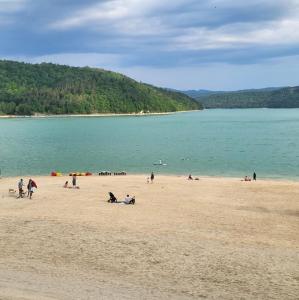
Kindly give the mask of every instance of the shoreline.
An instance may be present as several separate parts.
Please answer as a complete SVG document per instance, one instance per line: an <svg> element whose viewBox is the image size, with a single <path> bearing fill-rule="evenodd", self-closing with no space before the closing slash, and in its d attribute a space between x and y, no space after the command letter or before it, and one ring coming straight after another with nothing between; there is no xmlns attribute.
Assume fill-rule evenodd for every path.
<svg viewBox="0 0 299 300"><path fill-rule="evenodd" d="M103 113L81 114L59 114L55 115L51 114L47 115L47 114L22 115L0 115L0 119L4 119L25 118L66 118L71 117L69 118L76 117L112 117L133 116L149 116L170 115L179 113L194 112L198 112L203 110L190 110L188 111L184 111L164 112L160 112L138 113Z"/></svg>
<svg viewBox="0 0 299 300"><path fill-rule="evenodd" d="M245 182L242 177L228 176L222 176L214 175L216 176L204 175L193 175L193 181L198 181L194 178L198 178L199 181L204 180L227 181L230 182ZM70 178L71 176L63 172L61 176L54 176L42 174L33 174L5 176L0 176L0 180L11 179L19 180L21 178ZM127 177L134 178L132 177L139 178L141 177L145 179L151 175L150 174L144 173L132 173L125 175L105 175L101 176L96 173L91 174L93 175L87 176L77 176L78 179L85 178L129 178ZM262 177L258 177L256 182L271 183L299 183L299 179L293 178L278 178ZM188 180L188 174L164 174L166 173L160 174L154 172L156 178L180 178ZM248 183L255 182L251 179Z"/></svg>

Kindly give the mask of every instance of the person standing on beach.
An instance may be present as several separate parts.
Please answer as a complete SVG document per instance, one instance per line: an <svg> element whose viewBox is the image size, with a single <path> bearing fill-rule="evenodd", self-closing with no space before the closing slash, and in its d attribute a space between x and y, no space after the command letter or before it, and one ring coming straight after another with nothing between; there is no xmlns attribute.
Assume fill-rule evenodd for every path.
<svg viewBox="0 0 299 300"><path fill-rule="evenodd" d="M154 180L154 173L152 172L150 177L151 181L152 184Z"/></svg>
<svg viewBox="0 0 299 300"><path fill-rule="evenodd" d="M254 171L253 176L253 180L256 181L256 173Z"/></svg>
<svg viewBox="0 0 299 300"><path fill-rule="evenodd" d="M31 200L32 190L32 181L30 178L29 181L27 185L27 197L31 196L30 197Z"/></svg>
<svg viewBox="0 0 299 300"><path fill-rule="evenodd" d="M35 182L31 179L30 178L27 186L28 192L27 197L29 197L29 199L32 199L32 195L34 191L34 188L37 188L37 186Z"/></svg>
<svg viewBox="0 0 299 300"><path fill-rule="evenodd" d="M18 181L18 186L19 194L18 198L23 198L23 185L24 187L23 179L20 179L19 183Z"/></svg>
<svg viewBox="0 0 299 300"><path fill-rule="evenodd" d="M74 174L72 178L72 184L75 189L76 186L76 174Z"/></svg>

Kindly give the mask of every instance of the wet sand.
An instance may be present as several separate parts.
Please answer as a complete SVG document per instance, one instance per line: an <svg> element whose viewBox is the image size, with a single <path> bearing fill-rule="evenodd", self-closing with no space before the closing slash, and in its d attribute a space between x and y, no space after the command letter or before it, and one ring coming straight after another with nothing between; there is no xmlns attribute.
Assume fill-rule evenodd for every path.
<svg viewBox="0 0 299 300"><path fill-rule="evenodd" d="M32 199L19 199L7 193L9 188L16 188L18 178L1 178L0 184L0 299L189 299L299 299L299 183L290 181L269 181L245 182L230 178L202 178L198 181L188 181L185 177L173 176L157 176L153 184L147 184L145 175L103 177L78 177L79 190L62 188L67 177L32 177L38 183L38 188ZM128 193L136 196L136 205L111 204L106 201L110 190L121 200Z"/></svg>

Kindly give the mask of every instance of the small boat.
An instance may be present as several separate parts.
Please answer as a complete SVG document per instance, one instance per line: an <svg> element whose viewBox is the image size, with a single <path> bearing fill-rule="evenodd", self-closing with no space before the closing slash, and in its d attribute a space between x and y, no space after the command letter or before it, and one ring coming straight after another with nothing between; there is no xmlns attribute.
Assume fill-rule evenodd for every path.
<svg viewBox="0 0 299 300"><path fill-rule="evenodd" d="M168 165L166 163L162 163L162 159L161 161L160 159L158 163L153 163L153 165L166 166Z"/></svg>

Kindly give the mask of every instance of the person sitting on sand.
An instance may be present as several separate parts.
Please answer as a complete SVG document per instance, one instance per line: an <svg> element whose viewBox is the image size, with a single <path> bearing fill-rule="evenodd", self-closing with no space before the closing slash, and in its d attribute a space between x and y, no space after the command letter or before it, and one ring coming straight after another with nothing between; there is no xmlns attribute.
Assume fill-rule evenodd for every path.
<svg viewBox="0 0 299 300"><path fill-rule="evenodd" d="M251 178L247 176L245 176L244 181L251 181Z"/></svg>
<svg viewBox="0 0 299 300"><path fill-rule="evenodd" d="M135 197L133 197L135 196L131 197L128 195L127 195L124 200L123 203L126 204L135 204Z"/></svg>
<svg viewBox="0 0 299 300"><path fill-rule="evenodd" d="M109 197L108 202L111 203L117 203L117 199L112 192L109 192Z"/></svg>
<svg viewBox="0 0 299 300"><path fill-rule="evenodd" d="M69 183L67 180L63 186L63 188L74 189L80 189L80 187L76 185L75 186L69 185Z"/></svg>
<svg viewBox="0 0 299 300"><path fill-rule="evenodd" d="M190 175L189 173L188 180L193 180L193 178L191 174Z"/></svg>

